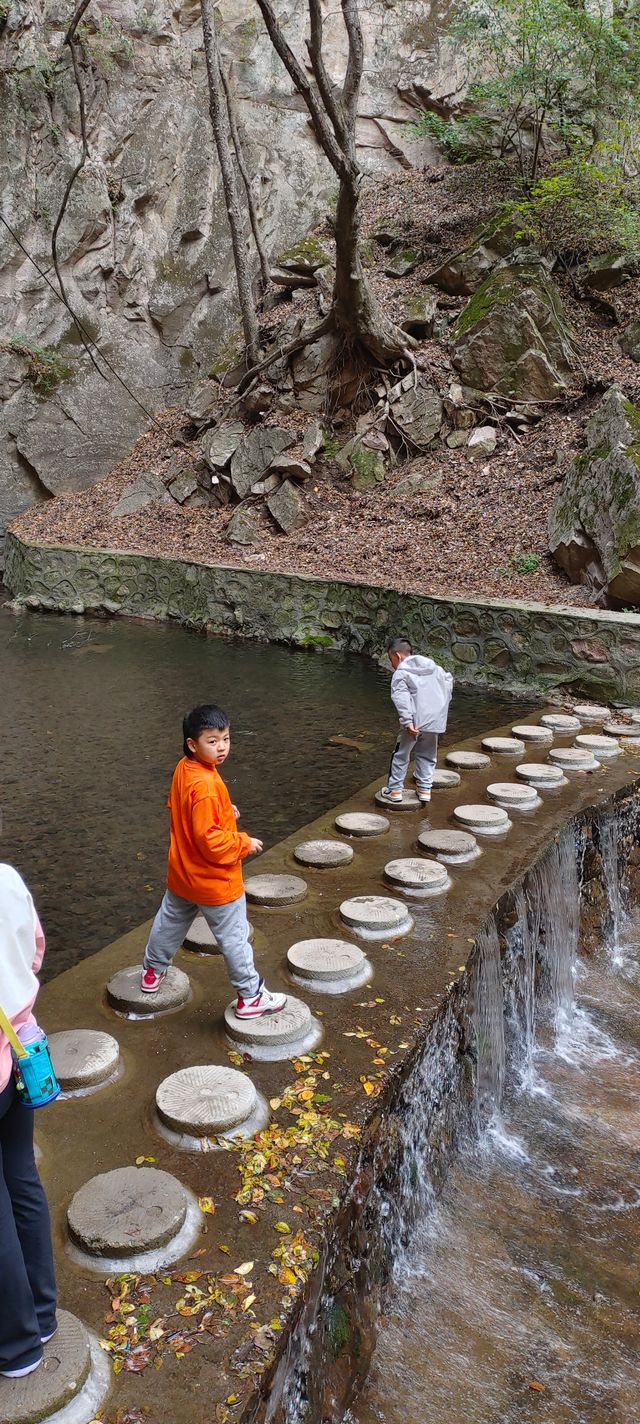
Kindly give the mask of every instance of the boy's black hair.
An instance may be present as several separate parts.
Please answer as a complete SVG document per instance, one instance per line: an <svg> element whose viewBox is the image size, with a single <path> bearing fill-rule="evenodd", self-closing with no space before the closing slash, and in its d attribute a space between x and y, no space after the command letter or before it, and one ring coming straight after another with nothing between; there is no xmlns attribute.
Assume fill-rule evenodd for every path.
<svg viewBox="0 0 640 1424"><path fill-rule="evenodd" d="M406 655L413 655L413 648L409 640L406 637L400 636L390 640L387 646L387 653L402 653Z"/></svg>
<svg viewBox="0 0 640 1424"><path fill-rule="evenodd" d="M188 745L188 739L196 740L204 730L211 729L223 731L230 727L229 717L226 712L216 705L201 705L194 709L184 717L183 722L184 756L193 759L193 754Z"/></svg>

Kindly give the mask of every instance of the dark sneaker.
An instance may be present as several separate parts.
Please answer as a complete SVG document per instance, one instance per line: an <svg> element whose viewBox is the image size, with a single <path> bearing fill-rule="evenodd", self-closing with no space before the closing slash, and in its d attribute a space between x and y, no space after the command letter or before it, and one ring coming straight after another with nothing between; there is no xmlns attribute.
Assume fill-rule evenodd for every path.
<svg viewBox="0 0 640 1424"><path fill-rule="evenodd" d="M145 993L154 993L158 991L167 976L167 971L157 972L151 966L147 967L143 966L143 970L141 980L141 991Z"/></svg>

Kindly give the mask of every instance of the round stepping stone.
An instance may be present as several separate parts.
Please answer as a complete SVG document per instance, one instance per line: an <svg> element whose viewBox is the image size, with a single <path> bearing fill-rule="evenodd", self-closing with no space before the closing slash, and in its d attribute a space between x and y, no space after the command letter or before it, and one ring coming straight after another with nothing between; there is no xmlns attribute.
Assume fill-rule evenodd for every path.
<svg viewBox="0 0 640 1424"><path fill-rule="evenodd" d="M71 1240L89 1256L127 1258L165 1245L178 1235L185 1221L188 1204L187 1193L180 1182L165 1171L147 1167L124 1167L91 1178L73 1197L67 1212L67 1222Z"/></svg>
<svg viewBox="0 0 640 1424"><path fill-rule="evenodd" d="M428 860L415 857L392 860L384 866L384 877L392 884L406 890L416 890L428 895L437 895L448 889L451 883L445 867L436 860Z"/></svg>
<svg viewBox="0 0 640 1424"><path fill-rule="evenodd" d="M462 863L477 858L481 853L475 837L466 831L442 829L422 832L417 838L419 847L429 854L437 856L437 859L445 864L452 863Z"/></svg>
<svg viewBox="0 0 640 1424"><path fill-rule="evenodd" d="M611 721L605 723L603 727L603 732L609 736L630 739L640 738L640 723L637 722L627 723Z"/></svg>
<svg viewBox="0 0 640 1424"><path fill-rule="evenodd" d="M546 713L541 718L541 724L549 728L553 731L561 734L580 731L581 724L579 718L573 715L557 713Z"/></svg>
<svg viewBox="0 0 640 1424"><path fill-rule="evenodd" d="M574 714L583 722L602 722L610 718L610 709L602 705L585 703L576 705L574 709Z"/></svg>
<svg viewBox="0 0 640 1424"><path fill-rule="evenodd" d="M285 1008L278 1013L248 1020L238 1019L235 1014L235 1001L228 1005L224 1014L226 1032L233 1042L251 1050L252 1056L276 1059L284 1058L302 1051L301 1046L311 1040L316 1041L320 1034L320 1029L307 1004L292 996L288 996Z"/></svg>
<svg viewBox="0 0 640 1424"><path fill-rule="evenodd" d="M335 821L336 829L346 835L357 837L373 837L383 834L389 830L390 822L383 816L372 813L350 812L340 814Z"/></svg>
<svg viewBox="0 0 640 1424"><path fill-rule="evenodd" d="M549 753L550 759L564 770L584 771L597 769L600 764L588 750L575 747L561 748L552 749Z"/></svg>
<svg viewBox="0 0 640 1424"><path fill-rule="evenodd" d="M308 892L307 884L302 878L294 875L265 873L248 878L245 883L245 888L247 899L254 903L272 907L296 903L304 899Z"/></svg>
<svg viewBox="0 0 640 1424"><path fill-rule="evenodd" d="M507 782L505 783L493 783L487 787L487 796L501 807L527 810L535 808L541 804L540 799L533 787Z"/></svg>
<svg viewBox="0 0 640 1424"><path fill-rule="evenodd" d="M480 769L490 765L490 757L481 752L477 752L461 750L447 753L445 760L448 766L455 768L470 769Z"/></svg>
<svg viewBox="0 0 640 1424"><path fill-rule="evenodd" d="M184 948L196 953L205 954L220 954L221 950L217 940L202 914L198 914L194 919L190 928L183 942ZM248 940L253 941L255 932L253 925L248 924Z"/></svg>
<svg viewBox="0 0 640 1424"><path fill-rule="evenodd" d="M0 1380L0 1424L37 1424L56 1414L77 1397L89 1375L91 1364L91 1347L89 1333L78 1319L60 1308L57 1312L58 1330L53 1339L44 1346L44 1364L31 1375L15 1380L4 1379ZM86 1415L87 1420L96 1412L93 1408Z"/></svg>
<svg viewBox="0 0 640 1424"><path fill-rule="evenodd" d="M341 939L319 938L300 941L293 944L287 952L287 961L291 973L310 987L326 991L328 986L332 986L334 992L342 992L363 982L369 977L370 966L362 950L357 946Z"/></svg>
<svg viewBox="0 0 640 1424"><path fill-rule="evenodd" d="M142 972L142 964L118 971L107 984L107 998L112 1007L122 1013L138 1017L151 1015L182 1007L190 998L190 983L187 975L173 965L169 968L166 979L155 993L146 993L141 990L140 983Z"/></svg>
<svg viewBox="0 0 640 1424"><path fill-rule="evenodd" d="M525 742L533 742L548 743L553 740L553 733L551 729L545 726L538 724L516 724L512 729L514 736Z"/></svg>
<svg viewBox="0 0 640 1424"><path fill-rule="evenodd" d="M432 789L438 789L453 788L460 784L461 778L458 772L452 770L440 769L435 769L433 777Z"/></svg>
<svg viewBox="0 0 640 1424"><path fill-rule="evenodd" d="M511 823L505 810L496 806L488 806L481 804L467 804L454 808L454 817L475 835L499 835L511 829Z"/></svg>
<svg viewBox="0 0 640 1424"><path fill-rule="evenodd" d="M640 723L640 708L633 708L624 708L620 709L621 715L628 718L633 722Z"/></svg>
<svg viewBox="0 0 640 1424"><path fill-rule="evenodd" d="M563 773L561 767L543 763L538 764L525 762L516 768L516 774L524 781L541 788L553 788L567 784Z"/></svg>
<svg viewBox="0 0 640 1424"><path fill-rule="evenodd" d="M381 789L376 793L375 798L376 804L383 806L392 812L398 812L415 811L421 809L421 804L415 791L404 787L401 801L392 802L382 796Z"/></svg>
<svg viewBox="0 0 640 1424"><path fill-rule="evenodd" d="M592 734L580 734L575 739L575 746L586 750L596 757L614 757L620 754L621 750L618 740L611 736Z"/></svg>
<svg viewBox="0 0 640 1424"><path fill-rule="evenodd" d="M490 736L482 739L482 747L488 752L512 755L524 753L525 746L523 741L514 737L508 737Z"/></svg>
<svg viewBox="0 0 640 1424"><path fill-rule="evenodd" d="M156 1091L156 1106L161 1121L177 1132L197 1137L210 1136L232 1129L248 1119L257 1106L257 1094L254 1084L248 1076L230 1068L211 1065L184 1068L174 1073L162 1081Z"/></svg>
<svg viewBox="0 0 640 1424"><path fill-rule="evenodd" d="M412 921L405 905L399 901L388 897L368 895L361 895L344 901L340 906L340 918L351 928L370 937L385 937L385 935L407 933L412 927Z"/></svg>
<svg viewBox="0 0 640 1424"><path fill-rule="evenodd" d="M49 1036L49 1046L56 1076L64 1092L98 1086L114 1076L119 1064L120 1053L118 1041L106 1032L78 1029L54 1033Z"/></svg>
<svg viewBox="0 0 640 1424"><path fill-rule="evenodd" d="M343 843L332 840L311 840L298 844L294 850L294 857L300 863L306 866L321 868L335 867L347 864L353 860L353 848Z"/></svg>

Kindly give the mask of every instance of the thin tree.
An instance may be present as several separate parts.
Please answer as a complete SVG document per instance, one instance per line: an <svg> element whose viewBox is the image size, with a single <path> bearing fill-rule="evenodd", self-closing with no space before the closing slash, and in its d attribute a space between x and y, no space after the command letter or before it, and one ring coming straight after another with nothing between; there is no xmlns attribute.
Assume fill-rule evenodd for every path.
<svg viewBox="0 0 640 1424"><path fill-rule="evenodd" d="M245 157L243 144L238 125L235 101L229 80L220 56L220 73L226 100L229 124L237 163L244 185L250 222L260 266L263 292L267 289L270 283L270 269L263 242L249 173Z"/></svg>

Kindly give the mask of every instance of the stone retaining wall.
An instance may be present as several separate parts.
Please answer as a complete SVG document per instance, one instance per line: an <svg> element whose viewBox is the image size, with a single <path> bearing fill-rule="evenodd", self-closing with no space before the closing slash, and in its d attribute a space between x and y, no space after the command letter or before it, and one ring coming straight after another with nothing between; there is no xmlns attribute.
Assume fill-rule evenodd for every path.
<svg viewBox="0 0 640 1424"><path fill-rule="evenodd" d="M5 579L16 599L30 607L66 612L119 614L156 619L171 619L214 633L225 633L304 646L316 646L379 655L389 635L402 631L469 685L532 695L564 690L600 700L632 703L640 699L640 616L497 600L443 599L343 581L152 557L139 553L31 544L10 532L7 537Z"/></svg>

